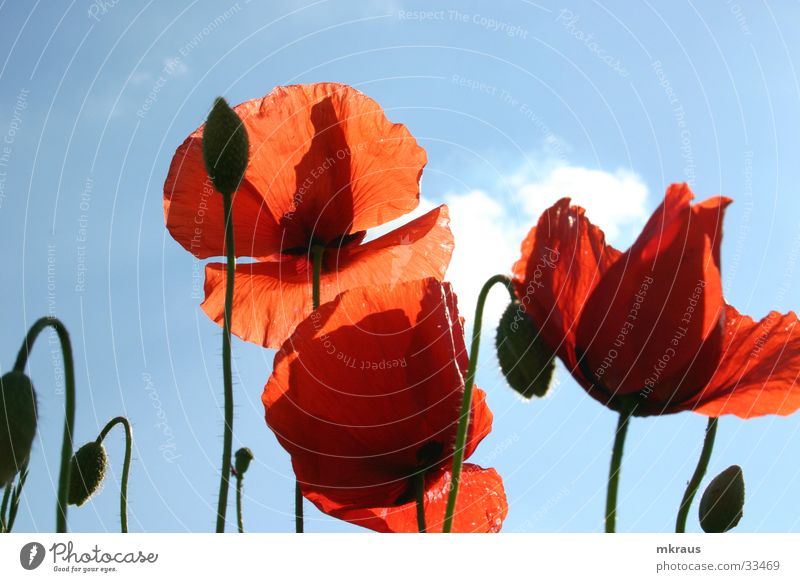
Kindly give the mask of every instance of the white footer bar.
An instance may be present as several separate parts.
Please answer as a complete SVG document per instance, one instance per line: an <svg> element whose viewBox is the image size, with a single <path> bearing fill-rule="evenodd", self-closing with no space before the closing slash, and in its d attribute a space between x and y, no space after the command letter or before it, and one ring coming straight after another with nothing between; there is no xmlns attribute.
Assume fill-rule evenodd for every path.
<svg viewBox="0 0 800 582"><path fill-rule="evenodd" d="M14 534L0 535L0 570L3 580L180 580L179 576L198 576L200 580L228 581L291 581L322 580L332 582L438 580L479 580L487 582L515 580L611 579L615 582L653 580L800 580L800 534L733 534L717 535L615 534L386 535L370 534L129 534Z"/></svg>

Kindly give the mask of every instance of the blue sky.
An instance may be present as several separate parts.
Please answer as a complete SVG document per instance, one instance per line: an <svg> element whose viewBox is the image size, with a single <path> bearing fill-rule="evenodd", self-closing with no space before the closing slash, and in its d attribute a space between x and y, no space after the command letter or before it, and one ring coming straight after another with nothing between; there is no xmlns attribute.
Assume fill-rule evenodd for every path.
<svg viewBox="0 0 800 582"><path fill-rule="evenodd" d="M197 307L202 266L169 237L163 225L162 186L173 151L202 121L217 94L234 103L261 96L279 84L336 81L354 85L378 101L393 121L405 123L429 154L422 184L423 206L450 203L457 246L450 274L469 318L477 291L488 276L512 268L522 238L543 208L569 194L620 248L630 243L671 182L689 181L699 199L722 193L735 199L726 217L722 254L724 287L728 301L753 317L799 308L800 205L799 199L800 86L795 65L800 49L793 25L800 17L800 6L793 4L669 2L588 2L410 2L398 0L293 2L74 2L0 2L0 172L0 236L4 262L0 368L9 370L27 327L40 315L55 314L68 325L74 342L79 393L76 445L94 439L106 420L123 413L133 422L136 440L130 490L131 531L209 531L213 528L222 427L220 332ZM608 461L616 416L591 399L560 368L551 396L538 402L521 403L501 378L487 333L477 375L495 415L495 428L472 459L501 473L511 507L504 531L601 531ZM735 463L742 465L747 483L746 514L737 531L800 531L800 415L787 418L721 419L710 476ZM686 413L658 419L633 420L621 477L619 531L670 531L685 484L698 456L706 419ZM245 484L245 523L252 531L292 531L292 482L287 456L264 425L260 396L274 352L235 340L236 441L256 454ZM40 400L40 427L17 531L53 530L64 389L45 334L29 364ZM71 530L115 532L123 439L116 433L107 440L113 470L102 492L84 507L70 511ZM307 531L352 531L360 529L326 517L307 505ZM503 308L499 289L488 315ZM699 529L693 510L688 529Z"/></svg>

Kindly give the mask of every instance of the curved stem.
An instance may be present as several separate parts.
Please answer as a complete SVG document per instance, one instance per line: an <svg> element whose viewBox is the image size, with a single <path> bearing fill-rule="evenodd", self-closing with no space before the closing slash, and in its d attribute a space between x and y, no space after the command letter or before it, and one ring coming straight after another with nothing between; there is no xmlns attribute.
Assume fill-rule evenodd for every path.
<svg viewBox="0 0 800 582"><path fill-rule="evenodd" d="M225 527L232 452L233 428L233 392L231 350L231 333L230 329L233 304L233 297L235 274L235 260L234 237L232 219L232 193L222 193L225 225L226 279L223 331L223 371L224 393L224 424L222 466L220 478L216 527L216 533L224 533Z"/></svg>
<svg viewBox="0 0 800 582"><path fill-rule="evenodd" d="M456 436L451 477L451 487L447 502L443 527L443 532L447 534L451 531L464 457L464 450L467 436L471 406L473 388L478 358L483 311L488 293L496 283L503 283L510 295L512 301L516 300L511 280L506 275L495 275L488 280L481 289L477 300L468 368L462 399L459 421Z"/></svg>
<svg viewBox="0 0 800 582"><path fill-rule="evenodd" d="M620 412L616 432L610 465L607 490L605 522L605 533L614 533L616 525L617 502L619 483L619 479L624 447L629 421L632 415L633 409Z"/></svg>
<svg viewBox="0 0 800 582"><path fill-rule="evenodd" d="M30 351L38 335L48 326L53 328L59 337L64 365L66 401L65 406L65 419L62 443L57 504L56 525L56 533L66 533L67 529L68 488L70 478L71 460L73 453L72 439L75 417L75 379L72 348L67 329L60 320L54 317L48 316L36 321L30 329L19 352L13 369L22 372L25 368Z"/></svg>
<svg viewBox="0 0 800 582"><path fill-rule="evenodd" d="M128 484L132 453L132 429L129 422L125 416L118 416L108 422L102 430L97 439L97 443L101 443L110 431L115 425L120 424L124 427L126 440L120 497L120 511L121 533L128 533L127 507L128 491Z"/></svg>
<svg viewBox="0 0 800 582"><path fill-rule="evenodd" d="M698 463L684 493L677 517L676 522L676 533L685 533L686 522L689 510L693 500L705 474L709 463L713 448L717 430L718 418L713 417L708 419L703 446Z"/></svg>
<svg viewBox="0 0 800 582"><path fill-rule="evenodd" d="M419 533L427 533L424 503L425 477L425 472L420 470L414 477L414 481L416 505L416 514Z"/></svg>
<svg viewBox="0 0 800 582"><path fill-rule="evenodd" d="M244 533L243 523L242 502L242 491L243 479L237 475L236 478L236 501L237 521L238 533Z"/></svg>

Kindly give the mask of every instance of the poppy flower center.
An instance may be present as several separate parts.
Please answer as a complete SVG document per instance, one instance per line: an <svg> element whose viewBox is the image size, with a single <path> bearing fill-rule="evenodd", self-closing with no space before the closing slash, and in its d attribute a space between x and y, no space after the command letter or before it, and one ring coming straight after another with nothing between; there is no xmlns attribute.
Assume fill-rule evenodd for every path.
<svg viewBox="0 0 800 582"><path fill-rule="evenodd" d="M430 441L419 448L416 454L418 465L421 470L427 470L438 464L441 459L441 456L445 446L441 442L435 441Z"/></svg>
<svg viewBox="0 0 800 582"><path fill-rule="evenodd" d="M403 505L412 501L415 499L415 485L414 480L419 473L424 473L436 467L440 464L444 446L441 442L435 441L430 441L417 449L416 454L416 464L415 469L411 471L407 479L406 487L402 494L395 501L396 505Z"/></svg>
<svg viewBox="0 0 800 582"><path fill-rule="evenodd" d="M330 272L335 270L337 265L339 256L349 254L349 248L358 245L366 235L366 231L359 231L351 234L344 234L327 241L321 240L317 237L309 236L307 246L296 246L288 248L282 250L282 254L289 257L298 258L308 258L310 267L311 250L313 246L318 245L324 248L322 259L322 272Z"/></svg>

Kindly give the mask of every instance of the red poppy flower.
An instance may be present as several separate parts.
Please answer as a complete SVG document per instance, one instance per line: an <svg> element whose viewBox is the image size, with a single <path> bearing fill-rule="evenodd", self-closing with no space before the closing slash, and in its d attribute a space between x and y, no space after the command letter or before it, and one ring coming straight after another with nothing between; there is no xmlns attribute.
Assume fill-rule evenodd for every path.
<svg viewBox="0 0 800 582"><path fill-rule="evenodd" d="M425 511L428 531L441 531L449 483L455 435L467 364L462 323L457 312L456 300L448 285L431 278L396 285L346 291L304 320L276 355L273 371L262 396L268 424L292 458L293 467L303 494L325 513L381 532L417 531L414 476L425 471ZM501 478L494 470L465 464L454 521L454 531L498 532L508 510ZM485 393L475 388L465 458L491 430L492 415L485 402Z"/></svg>
<svg viewBox="0 0 800 582"><path fill-rule="evenodd" d="M787 415L800 408L800 332L794 312L783 315L773 312L757 323L724 302L720 274L720 247L724 210L732 200L719 196L691 206L693 195L686 183L669 187L665 198L630 249L625 254L605 244L603 232L588 221L582 208L569 205L569 199L562 199L545 212L522 245L522 257L514 266L515 287L524 309L578 381L595 398L614 409L635 406L635 415L650 415L692 410L712 417L730 413L745 418L768 414Z"/></svg>
<svg viewBox="0 0 800 582"><path fill-rule="evenodd" d="M453 247L445 205L381 237L364 244L365 231L412 211L419 203L419 181L427 155L403 125L389 123L378 103L347 85L323 83L277 88L264 98L248 101L234 108L248 130L251 158L242 183L233 198L235 251L238 257L252 257L257 261L238 265L236 271L232 332L241 338L269 347L279 347L299 321L309 313L311 304L311 245L325 246L320 293L323 302L352 287L427 277L443 278ZM222 202L207 174L202 158L202 126L176 150L164 188L165 224L174 238L198 259L224 255L224 226ZM224 264L214 263L206 267L204 312L222 325L224 296Z"/></svg>

